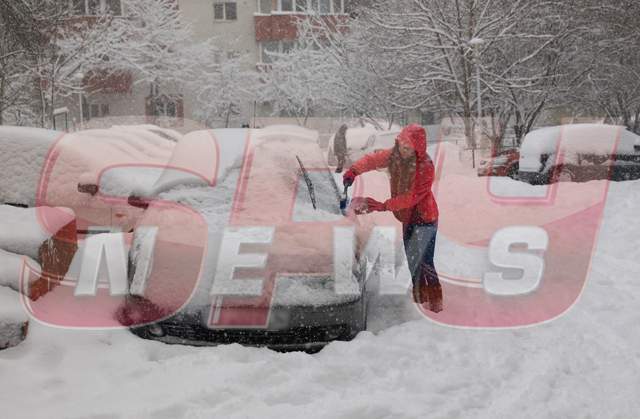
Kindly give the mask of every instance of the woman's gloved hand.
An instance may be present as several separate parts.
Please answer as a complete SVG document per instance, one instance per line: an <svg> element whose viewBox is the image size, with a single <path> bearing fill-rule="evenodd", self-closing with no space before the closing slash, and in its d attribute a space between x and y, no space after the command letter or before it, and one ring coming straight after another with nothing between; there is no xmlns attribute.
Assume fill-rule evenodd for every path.
<svg viewBox="0 0 640 419"><path fill-rule="evenodd" d="M383 212L387 210L385 204L374 199L369 197L370 198L366 198L367 209L368 211L366 212Z"/></svg>
<svg viewBox="0 0 640 419"><path fill-rule="evenodd" d="M354 182L357 175L356 174L351 168L344 173L343 178L343 183L345 187L350 187Z"/></svg>

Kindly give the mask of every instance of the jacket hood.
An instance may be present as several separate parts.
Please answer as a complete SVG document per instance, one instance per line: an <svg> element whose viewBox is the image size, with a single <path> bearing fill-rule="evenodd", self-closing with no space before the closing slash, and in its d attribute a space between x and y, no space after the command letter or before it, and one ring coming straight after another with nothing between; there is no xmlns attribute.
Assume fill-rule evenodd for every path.
<svg viewBox="0 0 640 419"><path fill-rule="evenodd" d="M410 144L413 149L415 150L417 159L418 161L422 161L426 160L426 145L427 141L425 129L421 126L417 124L411 124L403 129L400 133L398 137L398 141L406 144Z"/></svg>

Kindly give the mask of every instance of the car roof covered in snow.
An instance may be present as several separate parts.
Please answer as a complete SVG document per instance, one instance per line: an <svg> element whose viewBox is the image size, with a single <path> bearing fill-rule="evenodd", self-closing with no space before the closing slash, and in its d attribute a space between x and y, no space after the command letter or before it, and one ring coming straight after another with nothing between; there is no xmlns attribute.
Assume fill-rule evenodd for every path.
<svg viewBox="0 0 640 419"><path fill-rule="evenodd" d="M291 125L275 125L260 129L219 129L194 131L185 135L176 146L167 167L162 175L151 188L136 190L134 194L140 197L152 197L180 185L187 186L204 186L210 183L214 178L220 180L231 170L240 168L243 162L245 150L244 144L245 138L250 138L253 146L258 147L266 143L287 143L313 150L319 150L318 141L319 135L317 131ZM225 142L225 146L221 148L220 143L221 138L233 139ZM200 159L202 154L209 155L209 158ZM194 150L199 150L200 156L194 155ZM288 148L284 146L280 148L284 153Z"/></svg>
<svg viewBox="0 0 640 419"><path fill-rule="evenodd" d="M55 148L57 157L50 173L50 188L47 188L48 200L54 192L53 188L58 188L59 205L68 206L74 203L64 201L76 197L77 183L99 183L104 170L108 167L127 164L136 165L166 164L172 154L176 141L154 131L153 127L141 126L119 126L114 128L85 130L67 134L49 130L15 127L0 127L0 203L6 203L30 206L36 205L36 194L45 162L49 153ZM110 176L111 183L134 181L132 176ZM124 189L113 185L112 190Z"/></svg>
<svg viewBox="0 0 640 419"><path fill-rule="evenodd" d="M63 134L56 131L37 128L6 126L0 126L0 203L7 203L31 206L35 205L36 192L44 162L53 144Z"/></svg>
<svg viewBox="0 0 640 419"><path fill-rule="evenodd" d="M621 126L598 124L569 124L542 128L531 131L526 135L521 148L521 154L552 154L557 151L559 140L562 139L561 148L565 151L581 153L606 154L611 154L615 141L619 135L620 140L617 146L617 152L621 154L634 154L634 146L640 145L640 137Z"/></svg>

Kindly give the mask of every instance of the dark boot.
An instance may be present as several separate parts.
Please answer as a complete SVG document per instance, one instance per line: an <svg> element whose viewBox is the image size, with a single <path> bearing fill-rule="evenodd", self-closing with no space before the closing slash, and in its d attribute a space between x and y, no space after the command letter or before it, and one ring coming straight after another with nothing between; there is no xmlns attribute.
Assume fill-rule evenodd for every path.
<svg viewBox="0 0 640 419"><path fill-rule="evenodd" d="M434 285L427 285L427 291L429 306L429 310L435 313L441 312L443 309L443 296L442 289L440 284L436 284Z"/></svg>

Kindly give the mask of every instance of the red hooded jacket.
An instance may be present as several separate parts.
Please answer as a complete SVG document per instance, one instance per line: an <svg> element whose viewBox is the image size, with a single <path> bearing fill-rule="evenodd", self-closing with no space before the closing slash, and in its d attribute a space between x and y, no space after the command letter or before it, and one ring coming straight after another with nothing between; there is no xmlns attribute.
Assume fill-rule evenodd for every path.
<svg viewBox="0 0 640 419"><path fill-rule="evenodd" d="M399 135L399 140L411 144L416 153L416 164L415 177L410 188L407 192L395 195L392 191L392 197L385 202L386 209L394 212L397 219L403 223L428 223L436 221L439 215L438 207L431 190L435 174L434 164L426 152L426 133L423 127L415 123L404 128ZM357 175L374 170L388 167L393 150L393 148L366 155L350 167ZM391 184L394 179L390 179Z"/></svg>

